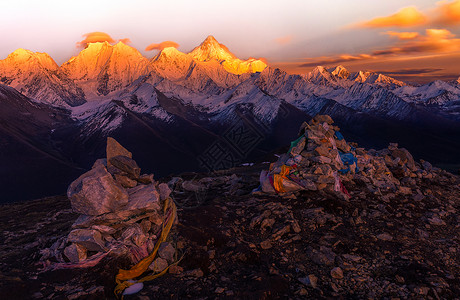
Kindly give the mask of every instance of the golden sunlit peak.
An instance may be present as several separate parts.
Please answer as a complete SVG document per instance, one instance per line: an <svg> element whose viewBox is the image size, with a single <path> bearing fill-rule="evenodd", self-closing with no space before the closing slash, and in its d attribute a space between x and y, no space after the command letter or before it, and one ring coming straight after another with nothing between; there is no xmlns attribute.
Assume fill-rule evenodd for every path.
<svg viewBox="0 0 460 300"><path fill-rule="evenodd" d="M214 59L219 61L223 61L236 58L228 49L225 45L221 44L210 34L200 45L192 50L189 54L195 59L201 61L208 61Z"/></svg>
<svg viewBox="0 0 460 300"><path fill-rule="evenodd" d="M172 47L167 47L163 49L162 48L161 53L171 56L169 55L175 55L180 54L185 55L185 54L178 50L176 49L178 48Z"/></svg>
<svg viewBox="0 0 460 300"><path fill-rule="evenodd" d="M321 66L316 66L312 71L312 73L327 73L327 71L325 67Z"/></svg>
<svg viewBox="0 0 460 300"><path fill-rule="evenodd" d="M340 78L349 78L347 77L351 74L350 73L344 66L340 65L339 65L332 70L331 74Z"/></svg>
<svg viewBox="0 0 460 300"><path fill-rule="evenodd" d="M10 54L9 56L14 57L22 57L31 56L35 53L31 51L23 48L19 48Z"/></svg>
<svg viewBox="0 0 460 300"><path fill-rule="evenodd" d="M204 44L208 43L208 44L212 43L219 44L217 40L216 40L214 36L210 35L201 43Z"/></svg>
<svg viewBox="0 0 460 300"><path fill-rule="evenodd" d="M157 54L157 55L152 58L152 61L166 61L171 62L177 59L187 60L191 60L192 59L188 57L188 55L178 50L174 47L167 47L163 49Z"/></svg>
<svg viewBox="0 0 460 300"><path fill-rule="evenodd" d="M52 62L50 63L54 64L54 60L46 53L39 52L35 52L22 48L20 48L8 55L7 59L21 60L25 60L30 58L31 57L37 58L38 59L43 63L47 63L47 61Z"/></svg>

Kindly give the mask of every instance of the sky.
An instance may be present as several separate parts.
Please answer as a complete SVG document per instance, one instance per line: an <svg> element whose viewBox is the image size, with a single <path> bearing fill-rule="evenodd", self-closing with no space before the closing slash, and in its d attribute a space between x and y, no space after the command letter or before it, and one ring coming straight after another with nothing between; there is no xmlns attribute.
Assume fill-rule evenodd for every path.
<svg viewBox="0 0 460 300"><path fill-rule="evenodd" d="M234 1L212 0L175 0L161 1L119 0L101 1L96 0L64 1L44 0L38 1L14 0L2 2L0 13L0 29L2 41L0 45L0 60L18 48L47 53L59 64L78 54L88 42L102 39L114 43L122 41L137 49L148 58L153 57L163 46L173 46L184 52L188 52L201 43L208 35L212 35L241 59L264 57L270 66L279 67L291 73L307 73L317 65L331 66L342 65L351 71L365 70L381 72L405 81L422 82L438 79L448 80L460 77L460 0L433 1L429 0L304 0L264 1L254 0Z"/></svg>

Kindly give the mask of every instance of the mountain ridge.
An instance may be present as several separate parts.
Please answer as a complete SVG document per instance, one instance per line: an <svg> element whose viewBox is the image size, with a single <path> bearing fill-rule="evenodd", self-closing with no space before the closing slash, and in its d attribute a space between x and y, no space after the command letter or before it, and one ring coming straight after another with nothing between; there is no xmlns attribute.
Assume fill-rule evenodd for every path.
<svg viewBox="0 0 460 300"><path fill-rule="evenodd" d="M169 170L182 171L204 168L218 169L257 159L295 139L295 132L301 123L317 114L328 114L339 122L343 131L368 147L384 147L387 142L399 142L419 157L438 163L449 163L451 170L459 163L457 153L460 139L460 85L455 82L435 81L429 84L418 86L406 84L381 74L368 72L350 72L343 66L328 68L319 66L307 74L291 74L264 64L262 70L252 69L259 59L239 60L211 36L199 48L200 60L171 47L163 49L149 60L133 47L123 44L93 43L58 68L46 55L19 49L8 61L16 56L19 68L9 68L5 60L0 61L0 80L23 95L24 103L35 103L40 109L31 110L30 119L41 118L42 113L62 116L51 124L31 123L26 130L5 143L5 149L13 154L20 144L18 139L34 140L35 127L41 128L40 135L44 140L35 147L41 151L55 153L66 162L82 169L91 168L90 162L104 151L105 139L109 136L118 138L141 154L141 162L152 170L157 168L163 177ZM0 127L6 130L13 125L20 128L14 120L6 116L0 116ZM227 70L236 64L243 73L236 74ZM14 114L14 105L5 100L6 110ZM18 158L13 162L25 170L27 166ZM6 171L19 174L13 163ZM24 155L37 155L35 150L29 148ZM222 151L219 156L206 156L212 151ZM289 134L285 133L286 128L296 129Z"/></svg>

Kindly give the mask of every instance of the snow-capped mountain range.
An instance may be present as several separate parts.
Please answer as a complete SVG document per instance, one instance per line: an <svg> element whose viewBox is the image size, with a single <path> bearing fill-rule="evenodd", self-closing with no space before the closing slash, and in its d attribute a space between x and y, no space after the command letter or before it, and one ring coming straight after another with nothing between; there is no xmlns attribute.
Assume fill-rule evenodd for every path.
<svg viewBox="0 0 460 300"><path fill-rule="evenodd" d="M410 136L413 130L442 130L460 124L460 79L452 82L435 81L421 86L411 85L382 74L362 71L352 73L342 66L327 69L319 65L309 73L295 75L269 66L261 59L239 59L210 35L198 46L186 54L172 47L164 48L152 59L145 58L138 50L121 42L114 45L107 43L93 43L59 67L48 54L19 49L0 62L0 85L0 92L17 100L10 102L0 99L2 109L11 103L24 102L24 108L33 107L29 128L43 127L43 123L34 123L38 111L55 116L45 126L49 133L41 132L42 139L49 141L46 147L41 144L34 145L33 150L45 152L77 167L87 168L89 162L100 154L107 136L117 136L128 143L138 143L142 153L146 144L133 139L149 139L153 148L161 141L163 150L154 149L166 157L183 156L185 165L202 153L229 128L241 121L250 122L260 136L266 136L265 141L252 147L251 151L270 151L295 137L295 132L283 133L291 128L297 129L300 122L317 113L328 113L353 135L376 143L400 136ZM4 129L18 145L29 139L18 123L2 119L0 124L6 124ZM393 128L375 140L370 132L363 132L370 123L372 128ZM165 165L164 170L171 170L171 165ZM145 160L152 149L145 151ZM240 159L251 157L247 152ZM18 90L18 97L11 88ZM194 162L190 169L197 168ZM136 145L129 148L136 150Z"/></svg>
<svg viewBox="0 0 460 300"><path fill-rule="evenodd" d="M329 69L319 66L307 74L291 75L281 70L269 67L261 60L253 59L243 60L239 59L210 35L203 43L187 54L171 47L163 49L150 61L134 48L120 42L115 45L107 43L93 43L59 67L48 54L19 49L0 62L0 80L36 101L72 110L75 117L83 116L86 121L93 110L97 116L98 104L103 107L108 100L121 100L137 112L146 112L165 116L163 112L156 109L155 92L145 96L145 90L157 90L199 110L213 115L214 119L227 119L234 106L244 103L254 104L254 114L270 123L276 116L277 106L283 101L309 113L312 106L317 106L318 98L331 100L357 111L404 119L417 107L429 107L453 118L459 118L458 103L460 96L460 83L437 81L421 86L412 86L385 75L362 71L351 73L342 66ZM125 100L135 96L142 102L135 107ZM85 101L93 104L80 107ZM82 113L83 108L88 108L88 112Z"/></svg>

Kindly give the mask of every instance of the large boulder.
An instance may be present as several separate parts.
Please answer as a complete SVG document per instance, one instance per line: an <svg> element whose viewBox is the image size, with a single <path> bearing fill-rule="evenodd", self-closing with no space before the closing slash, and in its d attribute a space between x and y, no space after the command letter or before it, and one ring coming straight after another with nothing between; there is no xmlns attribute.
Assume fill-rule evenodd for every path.
<svg viewBox="0 0 460 300"><path fill-rule="evenodd" d="M133 188L129 190L129 202L125 209L127 210L146 209L161 210L159 202L160 200L159 194L154 185L150 184L151 185L140 185Z"/></svg>
<svg viewBox="0 0 460 300"><path fill-rule="evenodd" d="M90 251L95 251L99 252L101 251L105 251L105 244L99 231L91 229L75 229L70 232L67 238L68 242L76 243Z"/></svg>
<svg viewBox="0 0 460 300"><path fill-rule="evenodd" d="M130 176L134 178L139 178L141 169L139 168L137 164L133 159L126 156L120 155L113 157L109 159L109 162L114 166L120 170L126 173Z"/></svg>
<svg viewBox="0 0 460 300"><path fill-rule="evenodd" d="M72 244L64 249L64 255L68 258L70 262L74 263L78 263L78 262L86 259L87 257L87 249L82 246L76 243L72 243Z"/></svg>
<svg viewBox="0 0 460 300"><path fill-rule="evenodd" d="M130 152L120 144L114 139L108 136L107 141L106 154L107 162L107 166L110 166L110 161L112 157L119 156L119 155L129 157L127 158L132 158L132 153Z"/></svg>
<svg viewBox="0 0 460 300"><path fill-rule="evenodd" d="M404 148L398 148L391 151L392 156L400 159L400 163L403 164L407 164L408 168L412 170L416 170L415 162L412 155L409 152L409 151Z"/></svg>
<svg viewBox="0 0 460 300"><path fill-rule="evenodd" d="M100 165L82 175L69 185L67 194L71 202L72 208L76 213L87 215L99 215L110 212L114 212L116 211L128 203L128 194L122 186L118 184L102 165Z"/></svg>

